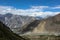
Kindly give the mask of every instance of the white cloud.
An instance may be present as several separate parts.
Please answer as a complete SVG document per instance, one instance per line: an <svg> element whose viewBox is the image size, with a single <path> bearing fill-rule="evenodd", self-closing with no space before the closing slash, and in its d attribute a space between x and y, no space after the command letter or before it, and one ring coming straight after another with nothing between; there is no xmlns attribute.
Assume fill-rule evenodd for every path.
<svg viewBox="0 0 60 40"><path fill-rule="evenodd" d="M49 8L49 6L33 6L30 8L37 9Z"/></svg>
<svg viewBox="0 0 60 40"><path fill-rule="evenodd" d="M0 6L0 14L13 13L11 14L23 15L36 16L40 16L44 17L48 15L54 15L60 13L60 12L56 12L48 11L42 12L45 10L43 9L48 9L52 7L46 6L32 6L28 9L17 9L13 7L9 6ZM53 6L52 8L54 8ZM56 6L55 8L57 8Z"/></svg>
<svg viewBox="0 0 60 40"><path fill-rule="evenodd" d="M53 9L60 9L60 5L57 6L53 7L51 8Z"/></svg>

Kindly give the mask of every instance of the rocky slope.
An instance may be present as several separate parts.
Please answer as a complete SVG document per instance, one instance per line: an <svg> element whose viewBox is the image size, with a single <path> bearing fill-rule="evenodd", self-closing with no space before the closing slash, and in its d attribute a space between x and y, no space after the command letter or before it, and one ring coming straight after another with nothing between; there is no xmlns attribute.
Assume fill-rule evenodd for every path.
<svg viewBox="0 0 60 40"><path fill-rule="evenodd" d="M1 21L10 28L13 32L18 33L20 33L18 31L20 30L22 26L29 23L34 20L36 19L33 17L26 16L16 15L9 13L6 14L2 15L1 13L0 16L0 21Z"/></svg>
<svg viewBox="0 0 60 40"><path fill-rule="evenodd" d="M28 35L32 34L35 35L33 34L38 35L60 35L60 14L56 15L52 17L51 17L41 20L34 21L25 27L27 28L22 31L25 32L26 31L25 35L26 34L30 34ZM37 26L36 24L37 22Z"/></svg>
<svg viewBox="0 0 60 40"><path fill-rule="evenodd" d="M20 36L19 36L11 31L10 28L9 28L1 22L0 23L0 40L26 40Z"/></svg>
<svg viewBox="0 0 60 40"><path fill-rule="evenodd" d="M51 33L55 33L53 34L57 33L56 34L60 33L60 14L59 14L55 16L54 16L50 18L50 17L41 21L37 27L38 30L41 30L36 32L43 32L41 33L45 32L48 33L46 32Z"/></svg>

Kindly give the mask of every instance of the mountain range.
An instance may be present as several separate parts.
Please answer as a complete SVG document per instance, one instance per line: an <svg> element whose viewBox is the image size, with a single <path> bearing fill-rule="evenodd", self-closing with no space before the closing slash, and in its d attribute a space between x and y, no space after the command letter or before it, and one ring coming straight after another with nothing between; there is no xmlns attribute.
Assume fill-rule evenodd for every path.
<svg viewBox="0 0 60 40"><path fill-rule="evenodd" d="M42 19L42 17L36 17L28 16L16 15L9 13L5 13L7 14L0 14L0 21L1 21L10 28L13 32L18 34L19 33L21 32L17 32L22 29L24 25L28 24L33 21L37 19Z"/></svg>
<svg viewBox="0 0 60 40"><path fill-rule="evenodd" d="M40 20L35 20L29 24L27 25L24 26L26 27L22 30L21 34L22 33L25 35L31 35L29 34L34 35L56 35L56 36L60 35L60 14L50 17Z"/></svg>
<svg viewBox="0 0 60 40"><path fill-rule="evenodd" d="M42 17L36 16L38 17L25 16L18 15L14 15L10 13L9 13L2 15L0 13L0 19L5 25L9 26L10 29L15 33L20 34L18 35L23 34L23 35L30 34L40 34L43 35L41 34L48 35L60 35L60 14L53 16L48 17L43 19Z"/></svg>
<svg viewBox="0 0 60 40"><path fill-rule="evenodd" d="M0 40L60 40L60 14L56 15L55 16L49 17L40 20L40 19L37 19L41 17L29 17L29 16L13 15L9 13L10 14L0 15L0 20L2 20L0 21ZM9 26L9 27L6 27ZM1 21L3 21L1 22ZM6 26L6 25L8 25ZM3 22L3 23L2 23ZM24 22L24 23L23 22ZM26 23L26 24L25 24ZM21 26L22 25L22 26ZM12 31L11 31L12 30ZM18 34L18 35L17 35Z"/></svg>

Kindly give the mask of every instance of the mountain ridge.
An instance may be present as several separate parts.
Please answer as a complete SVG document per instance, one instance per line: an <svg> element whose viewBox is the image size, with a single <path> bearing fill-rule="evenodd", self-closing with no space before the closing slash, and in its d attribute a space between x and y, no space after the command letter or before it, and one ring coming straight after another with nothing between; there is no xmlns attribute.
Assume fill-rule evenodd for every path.
<svg viewBox="0 0 60 40"><path fill-rule="evenodd" d="M12 13L8 13L3 15L1 13L0 16L0 21L1 21L10 28L13 32L18 33L18 32L22 26L27 24L36 19L34 17L26 16L16 15L10 14Z"/></svg>
<svg viewBox="0 0 60 40"><path fill-rule="evenodd" d="M33 34L36 33L41 34L45 35L43 34L50 35L60 35L60 14L59 14L57 15L56 15L52 17L47 18L42 20L38 20L40 21L38 25L34 28L33 29L32 31L29 31L23 34ZM27 27L29 27L28 25ZM30 25L30 24L29 23L29 25ZM34 25L35 25L35 24L34 23ZM32 25L32 27L33 27L33 26ZM26 28L26 30L27 30L27 29Z"/></svg>

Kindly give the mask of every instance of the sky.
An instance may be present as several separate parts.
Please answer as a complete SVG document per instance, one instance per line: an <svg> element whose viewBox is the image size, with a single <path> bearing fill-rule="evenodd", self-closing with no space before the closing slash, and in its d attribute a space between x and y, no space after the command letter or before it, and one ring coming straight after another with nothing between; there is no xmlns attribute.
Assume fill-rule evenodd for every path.
<svg viewBox="0 0 60 40"><path fill-rule="evenodd" d="M23 15L36 16L40 16L44 17L48 15L55 15L59 13L60 13L60 0L0 0L0 14L12 13L13 14Z"/></svg>

